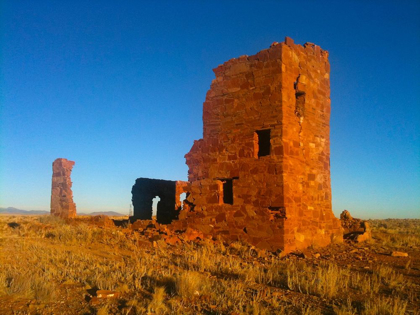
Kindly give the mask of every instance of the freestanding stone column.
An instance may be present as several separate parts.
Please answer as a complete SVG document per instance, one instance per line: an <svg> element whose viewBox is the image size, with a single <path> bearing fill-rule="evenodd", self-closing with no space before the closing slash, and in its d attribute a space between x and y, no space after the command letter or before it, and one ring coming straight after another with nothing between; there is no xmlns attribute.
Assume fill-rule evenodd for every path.
<svg viewBox="0 0 420 315"><path fill-rule="evenodd" d="M58 216L64 218L72 218L76 217L76 206L73 200L73 196L71 188L72 186L70 175L75 162L62 158L57 158L53 163L52 189L51 198L51 215Z"/></svg>

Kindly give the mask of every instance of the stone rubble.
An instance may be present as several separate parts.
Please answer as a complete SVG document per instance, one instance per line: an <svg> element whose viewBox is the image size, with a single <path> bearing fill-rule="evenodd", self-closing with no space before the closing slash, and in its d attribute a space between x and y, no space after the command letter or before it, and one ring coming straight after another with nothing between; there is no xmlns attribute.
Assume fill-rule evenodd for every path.
<svg viewBox="0 0 420 315"><path fill-rule="evenodd" d="M354 218L350 215L349 211L345 210L341 213L340 218L341 224L344 230L344 238L358 242L362 242L371 239L371 230L368 222L360 219Z"/></svg>
<svg viewBox="0 0 420 315"><path fill-rule="evenodd" d="M98 215L90 217L90 223L99 227L111 228L115 227L114 221L107 216L105 215Z"/></svg>

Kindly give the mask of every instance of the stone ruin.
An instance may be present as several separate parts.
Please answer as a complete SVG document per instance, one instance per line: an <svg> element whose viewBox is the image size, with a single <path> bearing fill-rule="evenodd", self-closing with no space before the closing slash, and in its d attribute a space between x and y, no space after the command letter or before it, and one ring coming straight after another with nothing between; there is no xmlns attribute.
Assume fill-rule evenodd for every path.
<svg viewBox="0 0 420 315"><path fill-rule="evenodd" d="M76 206L73 200L73 196L71 188L72 186L70 175L75 162L62 158L57 158L53 163L52 187L51 198L51 215L58 216L66 219L76 217Z"/></svg>
<svg viewBox="0 0 420 315"><path fill-rule="evenodd" d="M181 190L177 190L177 182L138 178L133 188L134 219L151 219L152 198L159 194L162 205L158 206L157 222L168 223L176 230L196 229L205 237L220 237L227 241L243 240L263 249L289 251L306 248L311 245L324 246L337 241L342 241L343 231L340 222L332 213L330 174L330 89L328 52L313 44L297 45L288 37L284 43L272 43L270 48L251 56L243 56L228 61L214 69L216 75L207 94L203 107L203 139L195 141L189 153L185 155L188 168L188 183L182 183L182 191L188 192L184 207L181 211L176 200Z"/></svg>
<svg viewBox="0 0 420 315"><path fill-rule="evenodd" d="M340 215L341 224L344 230L344 235L342 236L346 239L358 242L362 242L371 239L371 230L368 222L357 218L352 217L348 210L344 210Z"/></svg>
<svg viewBox="0 0 420 315"><path fill-rule="evenodd" d="M134 215L130 218L132 222L139 220L152 220L152 204L153 198L158 196L160 200L157 205L157 222L164 224L169 224L174 220L178 219L179 212L181 209L181 202L179 196L186 191L188 183L181 181L176 181L160 180L144 178L138 178L132 189L132 200L134 208Z"/></svg>

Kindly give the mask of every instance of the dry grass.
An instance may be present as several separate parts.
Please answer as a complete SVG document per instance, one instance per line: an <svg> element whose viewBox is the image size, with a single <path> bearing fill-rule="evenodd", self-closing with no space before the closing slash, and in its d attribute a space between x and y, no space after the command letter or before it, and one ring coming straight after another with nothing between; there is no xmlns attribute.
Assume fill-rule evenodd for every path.
<svg viewBox="0 0 420 315"><path fill-rule="evenodd" d="M412 246L420 246L420 224L418 219L408 219L404 220L392 219L388 219L384 220L371 220L370 223L376 233L375 234L375 238L384 246L395 248L404 248Z"/></svg>
<svg viewBox="0 0 420 315"><path fill-rule="evenodd" d="M145 241L139 234L121 229L104 229L89 225L87 220L80 219L71 224L50 216L32 217L12 217L0 216L0 314L14 314L19 308L23 313L50 314L61 314L73 310L75 314L333 314L341 315L360 314L404 314L408 311L419 313L419 283L414 280L419 276L419 256L410 257L399 267L379 261L366 262L364 267L357 268L358 264L344 263L330 258L302 259L292 256L282 259L276 255L255 249L245 244L235 243L228 245L218 242L185 243L172 247L159 240L156 246L144 246ZM380 222L373 221L374 240L365 245L377 252L392 249L406 250L405 241L414 240L409 246L412 253L419 253L419 221L411 222L407 225L386 221L386 227ZM89 303L90 292L98 289L120 291L120 298L100 300L97 304ZM404 241L399 240L399 235L403 235Z"/></svg>

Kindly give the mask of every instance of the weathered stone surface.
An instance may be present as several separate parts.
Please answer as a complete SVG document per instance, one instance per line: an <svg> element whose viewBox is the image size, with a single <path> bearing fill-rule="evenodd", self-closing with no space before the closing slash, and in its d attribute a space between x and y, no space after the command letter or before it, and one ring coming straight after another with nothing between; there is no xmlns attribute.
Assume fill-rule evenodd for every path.
<svg viewBox="0 0 420 315"><path fill-rule="evenodd" d="M52 189L51 198L51 215L58 216L64 218L72 218L76 217L76 206L73 200L73 196L71 188L72 186L70 175L75 162L62 158L57 158L53 163Z"/></svg>
<svg viewBox="0 0 420 315"><path fill-rule="evenodd" d="M347 239L353 240L357 242L362 242L371 239L371 230L368 222L361 220L362 219L353 218L347 210L345 210L341 213L340 218L341 224L344 230L344 238Z"/></svg>
<svg viewBox="0 0 420 315"><path fill-rule="evenodd" d="M273 43L270 48L262 51L253 56L243 56L228 61L214 69L216 77L213 81L203 106L203 139L196 141L185 157L189 170L190 194L187 199L190 205L189 210L181 211L180 218L187 221L188 226L209 235L219 235L227 241L244 240L260 248L273 250L280 249L287 251L304 248L313 245L323 246L342 239L342 230L339 220L334 217L331 207L329 118L330 114L330 94L328 53L314 44L297 45L289 38L283 43Z"/></svg>

